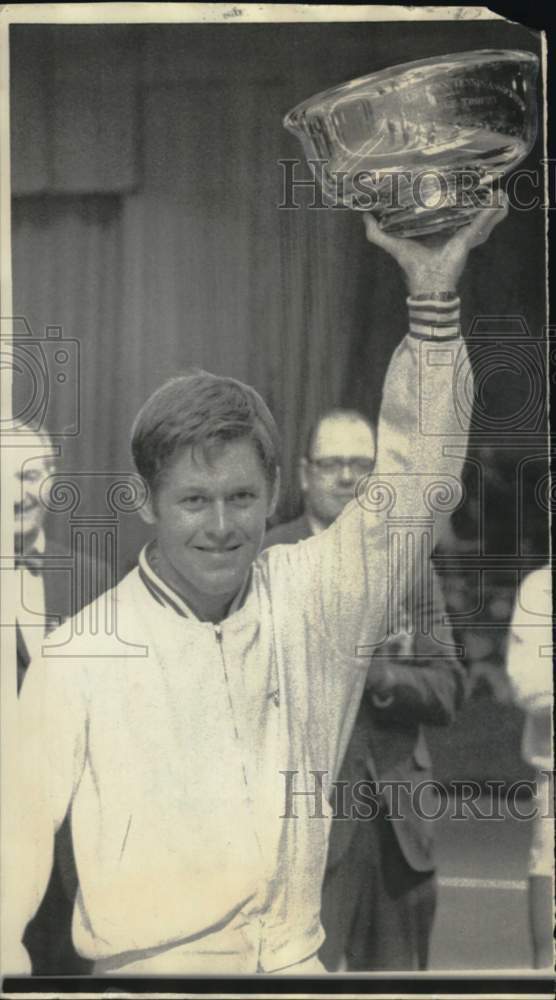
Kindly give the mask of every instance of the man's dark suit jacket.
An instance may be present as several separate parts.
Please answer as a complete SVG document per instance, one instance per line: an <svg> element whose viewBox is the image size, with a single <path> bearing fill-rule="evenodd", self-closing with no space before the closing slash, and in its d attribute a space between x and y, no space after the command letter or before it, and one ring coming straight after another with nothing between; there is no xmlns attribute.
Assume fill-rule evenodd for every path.
<svg viewBox="0 0 556 1000"><path fill-rule="evenodd" d="M47 618L45 629L47 633L51 631L64 620L78 612L82 606L89 603L102 593L106 587L111 585L108 579L106 565L100 561L94 561L83 555L79 568L80 588L75 587L75 578L68 569L69 554L58 544L47 539L44 553L36 558L45 566L40 570L44 586L45 610ZM29 656L26 648L19 635L17 649L18 687L22 683L29 664ZM81 582L85 580L85 588L81 587Z"/></svg>
<svg viewBox="0 0 556 1000"><path fill-rule="evenodd" d="M349 816L353 800L353 786L357 781L410 782L411 788L431 778L431 761L422 725L442 725L451 722L464 693L464 671L455 656L451 628L441 623L445 613L439 581L435 578L432 618L435 624L431 635L416 634L412 656L401 658L388 655L388 647L374 654L388 664L394 680L391 703L382 707L377 704L370 689L364 693L338 779L347 783L341 810ZM434 869L432 823L420 817L411 806L411 800L403 793L399 794L399 809L402 819L392 820L391 825L408 865L415 871L429 872ZM342 820L332 823L327 864L328 871L339 863L347 851L356 828L357 820ZM267 534L264 545L291 544L309 537L312 533L307 518L303 517L271 529ZM434 815L435 804L431 788L421 796L420 806L425 814ZM391 794L386 792L382 798L391 807Z"/></svg>

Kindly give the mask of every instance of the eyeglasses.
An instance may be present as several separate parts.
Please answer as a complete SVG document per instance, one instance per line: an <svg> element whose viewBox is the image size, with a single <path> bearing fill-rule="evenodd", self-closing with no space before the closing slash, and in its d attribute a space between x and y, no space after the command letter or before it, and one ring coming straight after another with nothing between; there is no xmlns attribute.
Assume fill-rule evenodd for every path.
<svg viewBox="0 0 556 1000"><path fill-rule="evenodd" d="M349 468L351 472L359 476L372 472L375 463L373 459L369 459L364 457L352 457L346 458L332 456L315 459L309 458L307 460L321 475L333 475L342 472L345 467Z"/></svg>

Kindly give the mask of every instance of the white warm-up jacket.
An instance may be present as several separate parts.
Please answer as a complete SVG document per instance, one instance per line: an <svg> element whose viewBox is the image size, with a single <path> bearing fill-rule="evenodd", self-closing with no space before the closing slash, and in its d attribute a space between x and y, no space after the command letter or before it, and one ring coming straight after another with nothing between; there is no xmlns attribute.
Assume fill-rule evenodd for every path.
<svg viewBox="0 0 556 1000"><path fill-rule="evenodd" d="M401 600L415 560L430 558L433 522L444 519L459 501L458 479L465 454L470 380L464 345L447 323L436 325L436 304L415 306L412 329L394 353L383 389L376 470L331 528L297 545L271 547L255 562L244 603L217 626L178 614L152 596L137 567L85 615L58 628L27 673L20 701L20 798L24 810L11 921L19 940L47 885L54 831L71 806L71 827L80 884L72 933L79 952L113 968L119 957L177 948L210 938L216 951L227 926L245 926L253 952L253 971L274 972L315 954L323 939L319 914L329 826L327 794L348 739L375 644L384 637L387 600Z"/></svg>

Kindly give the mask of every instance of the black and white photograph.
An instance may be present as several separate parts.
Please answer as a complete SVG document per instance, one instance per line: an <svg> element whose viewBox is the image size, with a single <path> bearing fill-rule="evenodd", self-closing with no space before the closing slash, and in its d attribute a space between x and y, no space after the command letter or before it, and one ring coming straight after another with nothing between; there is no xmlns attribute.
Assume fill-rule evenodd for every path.
<svg viewBox="0 0 556 1000"><path fill-rule="evenodd" d="M547 153L549 40L543 30L479 6L235 4L8 4L0 11L1 489L1 996L184 996L230 995L422 995L428 984L436 995L554 995L553 618L550 529L555 503L548 407L556 354L548 309L548 224L554 167Z"/></svg>

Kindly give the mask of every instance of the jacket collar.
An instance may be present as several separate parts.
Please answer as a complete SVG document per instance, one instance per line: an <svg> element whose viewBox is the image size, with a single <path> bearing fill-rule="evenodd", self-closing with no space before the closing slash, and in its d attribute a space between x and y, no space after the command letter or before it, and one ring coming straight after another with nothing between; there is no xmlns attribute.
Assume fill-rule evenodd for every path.
<svg viewBox="0 0 556 1000"><path fill-rule="evenodd" d="M138 562L139 577L146 588L157 603L170 609L178 616L197 622L201 621L179 593L159 576L154 569L149 559L149 549L152 543L148 543L140 552ZM251 578L251 573L249 573L243 585L231 604L227 617L239 609L242 605L249 589Z"/></svg>

